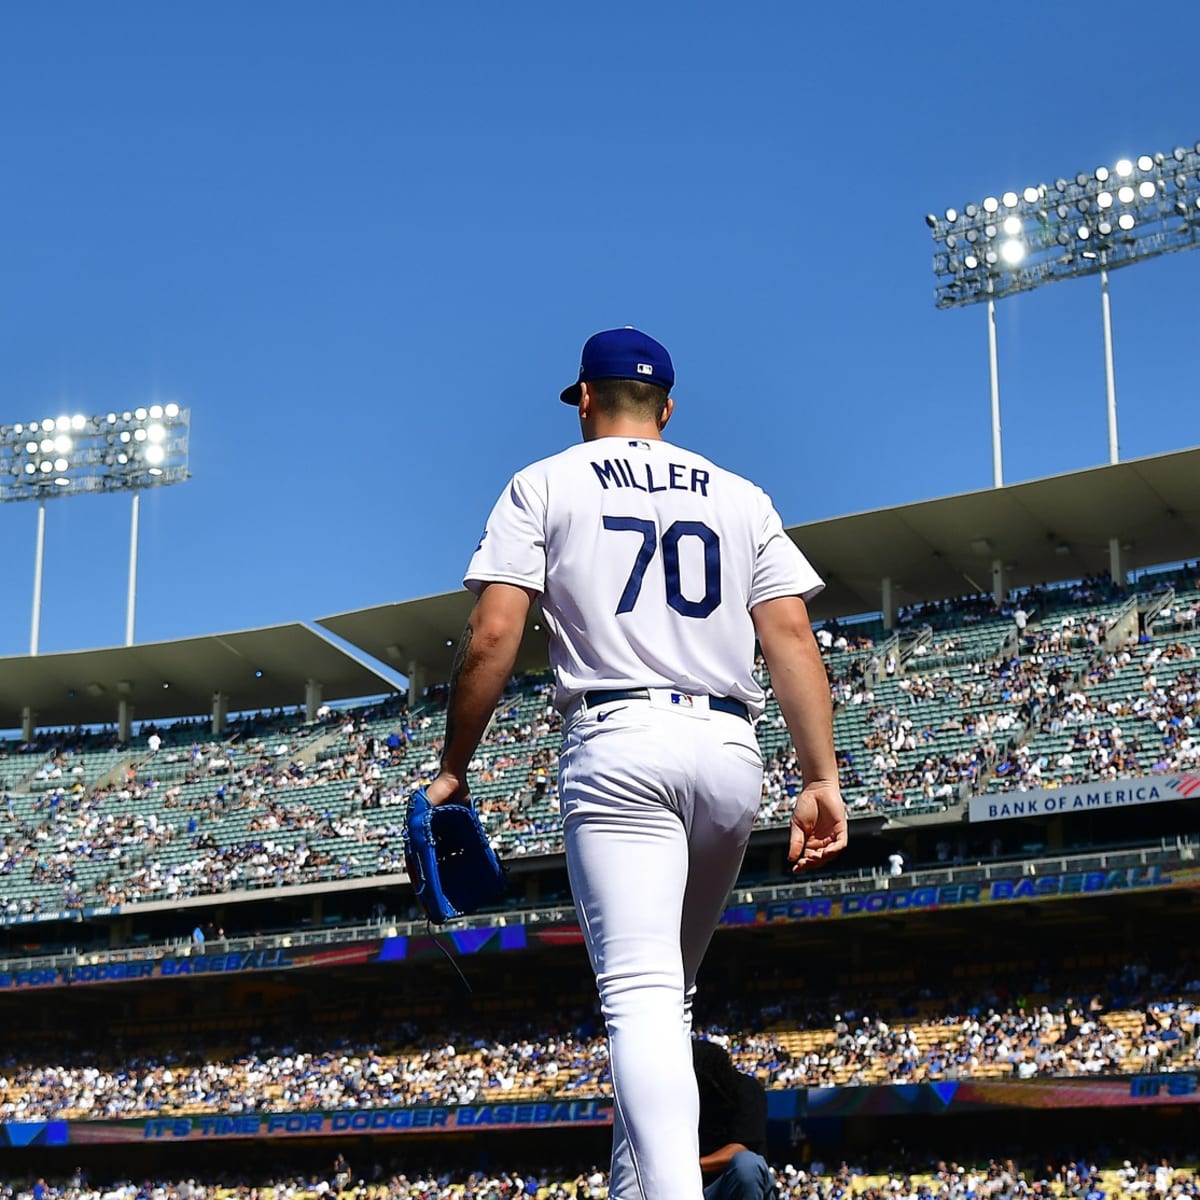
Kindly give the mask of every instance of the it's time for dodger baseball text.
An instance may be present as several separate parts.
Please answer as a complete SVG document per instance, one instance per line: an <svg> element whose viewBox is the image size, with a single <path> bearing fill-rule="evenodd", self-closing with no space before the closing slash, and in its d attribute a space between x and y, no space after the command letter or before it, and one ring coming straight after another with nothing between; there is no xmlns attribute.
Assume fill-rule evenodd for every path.
<svg viewBox="0 0 1200 1200"><path fill-rule="evenodd" d="M630 488L652 493L670 490L688 490L708 497L709 471L676 463L667 463L665 479L660 475L660 481L656 482L653 463L645 462L639 463L636 468L629 460L617 458L590 463L605 491L611 485L618 488Z"/></svg>

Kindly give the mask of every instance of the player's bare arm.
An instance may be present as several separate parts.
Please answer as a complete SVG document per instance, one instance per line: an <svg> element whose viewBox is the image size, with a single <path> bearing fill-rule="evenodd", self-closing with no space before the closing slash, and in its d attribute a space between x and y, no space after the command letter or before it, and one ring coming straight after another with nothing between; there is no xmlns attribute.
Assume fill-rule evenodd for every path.
<svg viewBox="0 0 1200 1200"><path fill-rule="evenodd" d="M804 782L792 816L789 858L796 873L824 865L836 857L847 844L847 821L841 796L832 732L832 706L827 677L803 599L795 595L769 600L755 606L751 613L771 678L774 691L796 751Z"/></svg>
<svg viewBox="0 0 1200 1200"><path fill-rule="evenodd" d="M455 655L449 687L445 742L439 775L425 791L431 804L437 805L453 798L462 799L468 794L467 769L514 667L533 595L527 589L503 583L490 583L482 589L469 617Z"/></svg>

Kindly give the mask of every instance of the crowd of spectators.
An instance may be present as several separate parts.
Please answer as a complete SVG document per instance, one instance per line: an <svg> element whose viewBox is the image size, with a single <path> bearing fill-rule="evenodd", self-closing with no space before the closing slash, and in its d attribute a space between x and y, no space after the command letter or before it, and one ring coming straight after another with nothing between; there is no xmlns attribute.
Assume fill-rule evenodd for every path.
<svg viewBox="0 0 1200 1200"><path fill-rule="evenodd" d="M1010 1157L998 1157L979 1165L966 1165L953 1161L935 1161L922 1170L896 1169L877 1174L842 1163L832 1170L818 1160L804 1166L784 1165L773 1169L778 1200L850 1200L851 1196L872 1200L1011 1200L1027 1196L1047 1200L1122 1200L1137 1197L1193 1197L1200 1191L1200 1182L1195 1167L1177 1168L1168 1157L1151 1158L1140 1155L1136 1164L1127 1158L1118 1166L1103 1170L1094 1160L1066 1158L1023 1167Z"/></svg>
<svg viewBox="0 0 1200 1200"><path fill-rule="evenodd" d="M225 1169L197 1178L91 1181L82 1169L65 1178L0 1184L0 1200L238 1200L248 1196L258 1200L487 1200L606 1200L608 1173L599 1167L490 1170L392 1170L376 1160L360 1172L340 1153L325 1168L316 1170ZM939 1160L876 1170L867 1165L827 1164L818 1155L805 1162L776 1162L770 1165L776 1200L1024 1200L1191 1200L1200 1195L1200 1165L1194 1160L1142 1153L1102 1168L1094 1157L1030 1156L1027 1163L1001 1156L979 1163Z"/></svg>
<svg viewBox="0 0 1200 1200"><path fill-rule="evenodd" d="M250 1038L240 1052L207 1052L201 1042L114 1050L91 1041L71 1051L58 1044L39 1048L28 1038L0 1054L0 1120L150 1116L179 1111L229 1113L471 1103L530 1095L582 1097L610 1094L607 1044L597 1018L582 1009L555 1029L524 1023L483 1035L476 1029L421 1034L411 1023L379 1028L367 1022L336 1037L298 1029ZM967 1078L983 1074L1020 1078L1101 1074L1194 1065L1200 1041L1200 980L1166 975L1131 965L1109 991L1086 998L1051 993L1049 981L1035 982L1029 993L985 992L972 1001L928 996L919 1013L796 997L789 1002L697 1026L699 1034L724 1045L741 1070L758 1075L769 1087L825 1086ZM802 1050L793 1039L802 1025L807 1030Z"/></svg>
<svg viewBox="0 0 1200 1200"><path fill-rule="evenodd" d="M303 726L297 714L269 713L238 720L220 740L205 735L202 721L143 727L122 768L89 786L86 759L115 745L114 730L43 735L21 750L41 757L37 770L26 772L23 752L5 758L6 775L42 776L33 795L0 794L0 878L26 879L32 887L10 889L0 911L8 919L323 880L393 873L400 869L400 808L410 791L435 772L441 749L443 691L433 690L421 710L410 714L401 698L354 712L323 710L315 726ZM1124 593L1094 578L1067 589L1028 589L997 609L989 596L968 596L904 609L900 625L937 627L938 636L917 646L953 661L960 631L988 618L1012 619L1019 633L1017 652L937 666L915 654L903 670L894 644L877 646L880 627L829 622L816 630L837 704L841 777L851 813L936 810L989 787L1024 788L1188 767L1200 761L1200 741L1194 735L1200 688L1195 639L1176 631L1193 619L1190 600L1158 616L1173 632L1156 642L1105 650L1106 618L1079 607L1111 602ZM472 766L476 800L497 849L509 857L558 851L562 840L555 799L559 716L546 675L517 678ZM760 727L767 765L760 822L784 822L800 784L798 766L777 706L771 703ZM1115 701L1105 688L1119 672L1141 671L1135 689ZM1070 735L1072 744L1047 752L1040 736ZM770 698L770 682L761 659L756 668Z"/></svg>
<svg viewBox="0 0 1200 1200"><path fill-rule="evenodd" d="M1038 585L1012 590L1000 604L991 592L976 592L899 608L896 626L902 630L928 627L935 632L973 626L989 621L1012 620L1022 629L1025 623L1017 614L1023 614L1026 620L1035 615L1047 616L1064 609L1081 609L1103 607L1126 599L1138 589L1133 585L1116 583L1106 574L1063 585Z"/></svg>
<svg viewBox="0 0 1200 1200"><path fill-rule="evenodd" d="M1136 1015L1136 1035L1106 1023L1085 1007L1057 1011L1049 1005L1027 1008L999 1008L960 1019L947 1018L924 1029L898 1025L870 1015L851 1020L839 1014L828 1043L772 1071L772 1082L778 1086L856 1086L882 1082L895 1083L971 1078L998 1067L1001 1076L1020 1078L1106 1074L1167 1063L1172 1048L1189 1044L1197 1031L1193 1012L1153 1006Z"/></svg>
<svg viewBox="0 0 1200 1200"><path fill-rule="evenodd" d="M1042 736L1012 747L996 768L995 777L1006 787L1035 788L1185 770L1200 764L1200 739L1195 732L1200 713L1200 649L1194 641L1166 641L1151 645L1145 639L1097 654L1081 678L1052 698L1038 720Z"/></svg>
<svg viewBox="0 0 1200 1200"><path fill-rule="evenodd" d="M1053 702L1074 675L1067 655L1036 652L969 663L956 670L913 671L874 687L866 685L848 697L850 711L858 710L861 735L855 744L839 751L842 784L850 798L850 811L889 811L932 802L947 806L964 794L978 793L987 774L993 771L1008 746L1037 720L1043 705ZM778 801L778 769L791 767L787 749L769 764L767 799ZM880 703L886 692L893 702Z"/></svg>

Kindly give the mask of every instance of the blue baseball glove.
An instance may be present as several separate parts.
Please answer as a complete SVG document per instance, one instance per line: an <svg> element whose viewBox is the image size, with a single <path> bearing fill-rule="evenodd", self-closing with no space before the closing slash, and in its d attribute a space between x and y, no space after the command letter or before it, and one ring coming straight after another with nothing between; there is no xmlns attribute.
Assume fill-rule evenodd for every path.
<svg viewBox="0 0 1200 1200"><path fill-rule="evenodd" d="M430 805L424 788L418 788L407 803L403 836L404 850L408 873L418 899L432 923L440 925L451 919L469 914L501 895L506 885L504 871L471 804L446 803L436 806Z"/></svg>

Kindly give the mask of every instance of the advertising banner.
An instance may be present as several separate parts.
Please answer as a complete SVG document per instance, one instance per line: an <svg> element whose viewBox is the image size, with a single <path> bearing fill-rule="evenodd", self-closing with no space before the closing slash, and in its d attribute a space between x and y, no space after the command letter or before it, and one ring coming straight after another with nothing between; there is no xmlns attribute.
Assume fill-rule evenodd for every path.
<svg viewBox="0 0 1200 1200"><path fill-rule="evenodd" d="M1010 878L910 886L902 878L887 880L888 886L836 895L767 899L729 906L720 920L723 927L820 920L833 920L907 911L934 911L949 908L974 908L1010 903L1200 887L1200 866L1152 864L1134 867L1055 872ZM245 973L366 965L423 959L441 954L432 936L398 936L333 946L220 952L211 942L202 953L176 951L142 959L0 972L0 992L150 980L188 979L200 976L225 977ZM571 921L545 928L515 924L443 931L438 934L458 956L539 947L583 945L580 927Z"/></svg>
<svg viewBox="0 0 1200 1200"><path fill-rule="evenodd" d="M598 1097L458 1106L435 1106L120 1119L0 1123L0 1146L215 1142L232 1139L278 1139L456 1133L475 1129L498 1130L612 1126L612 1099ZM768 1090L768 1119L774 1121L827 1117L936 1115L1009 1110L1091 1109L1200 1104L1200 1071L1181 1071L1107 1076L929 1081L915 1084Z"/></svg>
<svg viewBox="0 0 1200 1200"><path fill-rule="evenodd" d="M201 951L189 945L160 953L148 952L144 958L15 971L0 970L0 991L210 976L226 976L263 971L274 972L307 968L331 968L418 959L441 954L431 936L400 936L301 948L277 947L259 950L223 950L220 943L207 942ZM533 944L554 944L572 939L572 930L556 929L530 935L525 926L508 924L504 926L442 931L439 935L458 954L517 949ZM572 940L582 941L575 926Z"/></svg>
<svg viewBox="0 0 1200 1200"><path fill-rule="evenodd" d="M1200 772L1169 776L1151 776L1100 781L1054 788L992 793L970 798L969 817L970 822L1010 821L1065 814L1100 811L1182 800L1200 793Z"/></svg>
<svg viewBox="0 0 1200 1200"><path fill-rule="evenodd" d="M994 1080L990 1079L927 1082L917 1084L851 1088L808 1088L804 1109L809 1117L925 1115L1023 1109L1069 1109L1191 1104L1200 1102L1200 1074L1190 1072L1131 1075Z"/></svg>
<svg viewBox="0 0 1200 1200"><path fill-rule="evenodd" d="M537 1127L611 1126L613 1105L607 1097L578 1100L557 1099L523 1103L383 1108L223 1115L217 1114L130 1120L77 1121L66 1124L69 1144L103 1144L153 1141L161 1143L205 1142L232 1139L269 1139L455 1132L471 1129L506 1130Z"/></svg>
<svg viewBox="0 0 1200 1200"><path fill-rule="evenodd" d="M732 906L723 913L723 926L838 919L915 910L935 911L950 908L978 908L1008 903L1097 896L1163 889L1200 887L1200 867L1162 866L1158 864L1117 869L1048 873L1011 878L917 886L903 886L903 878L889 881L889 887L833 896L795 897Z"/></svg>

